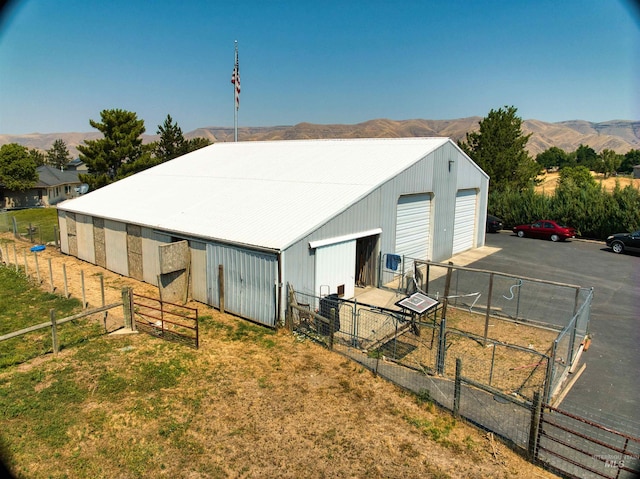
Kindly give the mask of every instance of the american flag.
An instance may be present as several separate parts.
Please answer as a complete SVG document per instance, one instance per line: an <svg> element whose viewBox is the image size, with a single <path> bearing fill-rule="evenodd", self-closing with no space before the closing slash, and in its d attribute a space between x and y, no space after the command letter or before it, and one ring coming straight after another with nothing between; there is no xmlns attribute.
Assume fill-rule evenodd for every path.
<svg viewBox="0 0 640 479"><path fill-rule="evenodd" d="M235 100L236 110L239 106L239 97L241 89L240 85L239 66L237 54L236 55L236 59L234 68L233 73L231 79L231 83L235 85Z"/></svg>

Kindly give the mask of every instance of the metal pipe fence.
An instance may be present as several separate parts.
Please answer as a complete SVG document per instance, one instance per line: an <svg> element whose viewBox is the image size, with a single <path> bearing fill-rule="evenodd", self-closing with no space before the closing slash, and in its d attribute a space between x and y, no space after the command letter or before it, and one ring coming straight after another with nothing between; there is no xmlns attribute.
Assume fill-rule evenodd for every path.
<svg viewBox="0 0 640 479"><path fill-rule="evenodd" d="M545 352L453 328L447 326L447 299L424 315L419 317L406 311L391 310L335 297L323 298L297 292L290 287L287 323L294 333L309 337L350 358L380 376L435 403L485 430L489 431L519 450L532 461L571 477L631 477L640 470L637 461L640 438L616 432L598 425L597 421L586 420L597 434L554 422L549 418L562 415L560 411L547 404L550 392L557 390L575 362L582 345L578 340L586 335L592 294L591 290L573 290L573 296L563 296L571 300L575 314L564 326ZM599 464L608 475L592 475L593 464ZM580 451L568 452L567 447L576 449Z"/></svg>

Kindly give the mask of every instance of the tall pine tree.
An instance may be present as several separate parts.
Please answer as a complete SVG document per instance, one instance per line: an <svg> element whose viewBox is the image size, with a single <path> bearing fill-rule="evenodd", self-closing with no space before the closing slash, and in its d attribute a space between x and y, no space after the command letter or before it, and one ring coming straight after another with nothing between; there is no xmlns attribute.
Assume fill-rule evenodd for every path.
<svg viewBox="0 0 640 479"><path fill-rule="evenodd" d="M142 168L137 168L136 165L149 163L150 153L143 147L141 135L145 132L144 121L138 119L136 113L118 109L101 111L101 123L90 119L90 125L103 133L104 137L97 140L85 140L84 145L79 145L80 158L89 168L88 174L80 175L80 180L88 184L93 189L99 188L124 177Z"/></svg>
<svg viewBox="0 0 640 479"><path fill-rule="evenodd" d="M542 169L531 157L525 147L531 135L524 135L522 131L522 119L516 116L517 109L513 106L509 107L506 106L497 110L490 110L489 115L479 122L480 127L478 131L467 133L465 142L458 142L460 148L472 158L490 177L490 187L492 191L503 191L508 188L522 189L530 185Z"/></svg>

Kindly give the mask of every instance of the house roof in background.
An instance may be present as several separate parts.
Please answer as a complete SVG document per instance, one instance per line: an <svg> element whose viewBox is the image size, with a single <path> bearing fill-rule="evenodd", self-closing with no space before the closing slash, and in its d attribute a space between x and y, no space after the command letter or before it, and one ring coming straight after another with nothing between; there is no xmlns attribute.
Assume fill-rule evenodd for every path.
<svg viewBox="0 0 640 479"><path fill-rule="evenodd" d="M72 184L80 184L80 182L77 171L61 171L48 165L43 165L36 168L39 178L35 186L37 188L51 187Z"/></svg>
<svg viewBox="0 0 640 479"><path fill-rule="evenodd" d="M146 170L79 197L59 204L58 209L222 241L282 250L321 225L353 203L446 143L453 143L449 138L427 138L268 141L260 142L217 143Z"/></svg>

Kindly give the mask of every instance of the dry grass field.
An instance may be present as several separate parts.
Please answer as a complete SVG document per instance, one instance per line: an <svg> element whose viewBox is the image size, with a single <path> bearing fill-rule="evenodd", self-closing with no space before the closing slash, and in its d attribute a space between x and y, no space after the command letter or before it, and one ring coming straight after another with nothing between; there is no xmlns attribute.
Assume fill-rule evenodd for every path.
<svg viewBox="0 0 640 479"><path fill-rule="evenodd" d="M630 185L636 188L640 189L640 179L635 179L628 176L621 176L604 178L602 174L597 174L592 172L592 174L598 183L600 183L606 191L612 191L615 187L617 182L621 188L623 188ZM546 173L538 178L542 181L538 184L535 191L551 194L554 192L559 180L559 172L552 172L550 173Z"/></svg>
<svg viewBox="0 0 640 479"><path fill-rule="evenodd" d="M533 465L484 432L375 376L359 365L308 340L302 340L284 331L272 331L197 303L188 304L199 309L201 345L197 350L144 334L99 336L81 345L65 348L56 357L50 354L0 371L1 445L16 476L26 478L261 478L270 477L297 478L546 478L557 477ZM119 301L122 286L132 286L136 292L157 296L155 288L66 256L49 247L39 256L43 288L48 290L48 259L58 279L62 263L66 265L70 294L80 298L80 269L84 275L89 305L96 306L101 300L97 278L104 277L107 303ZM109 314L112 326L121 321L121 316ZM36 269L31 257L27 258L32 275Z"/></svg>

